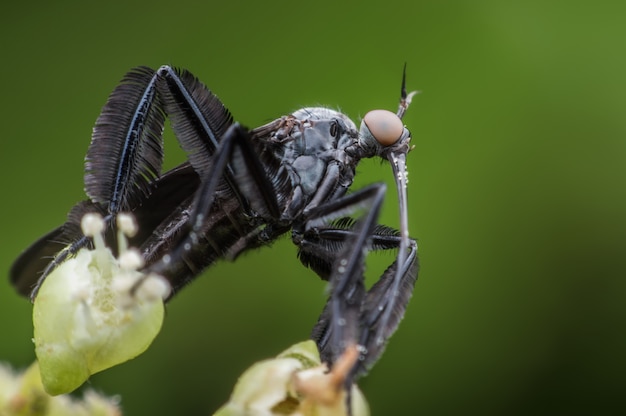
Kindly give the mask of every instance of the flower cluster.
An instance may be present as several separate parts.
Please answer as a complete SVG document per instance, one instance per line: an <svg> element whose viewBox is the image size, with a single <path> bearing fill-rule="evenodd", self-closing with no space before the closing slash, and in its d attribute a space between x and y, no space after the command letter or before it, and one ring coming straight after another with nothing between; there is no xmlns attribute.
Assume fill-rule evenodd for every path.
<svg viewBox="0 0 626 416"><path fill-rule="evenodd" d="M293 345L275 358L261 361L254 364L240 377L228 402L213 415L218 416L264 415L269 416L289 415L294 416L345 416L349 414L356 416L366 416L370 414L367 401L356 385L351 385L351 414L346 405L345 381L359 354L356 346L349 347L338 360L331 371L321 361L315 342L310 340Z"/></svg>
<svg viewBox="0 0 626 416"><path fill-rule="evenodd" d="M81 226L84 234L92 238L94 249L80 249L76 255L60 264L44 281L34 302L33 317L35 346L43 383L47 392L53 395L69 392L77 388L93 374L133 358L145 351L159 332L163 321L164 309L163 301L168 295L170 288L169 283L160 276L146 275L138 271L143 266L141 255L128 247L127 237L132 236L138 231L133 218L122 213L117 217L119 255L117 259L105 244L103 235L105 223L98 214L87 214L82 218Z"/></svg>
<svg viewBox="0 0 626 416"><path fill-rule="evenodd" d="M121 410L119 406L119 397L108 398L88 389L84 394L82 400L66 395L52 397L45 392L41 381L39 368L36 362L23 372L15 372L5 365L0 363L0 416L21 416L25 415L46 416L121 416Z"/></svg>

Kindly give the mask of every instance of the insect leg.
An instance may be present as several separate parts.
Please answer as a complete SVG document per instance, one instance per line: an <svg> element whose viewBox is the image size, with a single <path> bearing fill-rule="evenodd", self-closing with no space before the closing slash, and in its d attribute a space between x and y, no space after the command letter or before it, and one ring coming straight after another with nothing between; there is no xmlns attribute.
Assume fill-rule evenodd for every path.
<svg viewBox="0 0 626 416"><path fill-rule="evenodd" d="M385 184L375 184L336 200L320 206L312 211L305 225L305 234L327 227L329 222L338 220L360 209L365 210L361 219L346 232L338 227L336 234L344 232L345 241L333 256L332 249L326 253L326 261L332 260L332 267L329 274L330 292L328 303L314 331L314 336L324 359L332 365L348 346L359 341L361 307L365 298L364 273L365 257L371 245L371 240L384 196ZM307 244L305 239L302 243Z"/></svg>
<svg viewBox="0 0 626 416"><path fill-rule="evenodd" d="M404 315L415 285L417 278L419 266L417 256L417 242L410 238L409 253L402 264L398 265L397 260L385 271L381 277L368 291L361 314L361 334L359 344L362 348L362 353L355 371L355 377L366 373L383 353L387 341L395 331ZM398 290L394 290L398 267L400 267ZM385 320L386 315L390 317Z"/></svg>
<svg viewBox="0 0 626 416"><path fill-rule="evenodd" d="M167 254L147 268L146 272L153 272L168 278L175 290L186 283L202 270L197 266L206 264L196 259L203 256L207 244L225 251L230 247L220 247L218 242L212 241L210 216L218 195L218 188L222 183L224 176L229 169L232 173L233 185L240 194L244 197L240 190L247 187L253 187L264 195L259 201L255 201L254 207L260 207L267 204L263 209L269 213L278 212L276 196L263 167L256 157L252 148L248 130L237 123L230 126L220 139L219 146L210 163L211 169L201 179L201 183L191 203L189 216L180 240L173 245ZM241 221L250 221L254 222L253 213L249 213L250 218L243 216ZM247 229L252 229L248 224Z"/></svg>
<svg viewBox="0 0 626 416"><path fill-rule="evenodd" d="M386 340L392 335L404 313L416 281L418 266L415 241L409 238L408 253L397 258L404 258L398 274L398 260L394 261L366 294L361 295L363 280L363 264L368 250L398 249L401 245L402 237L399 232L388 227L376 224L384 187L374 186L349 195L314 211L315 218L310 218L308 229L301 238L299 257L302 262L313 269L323 278L331 280L331 296L312 332L312 337L317 343L323 360L333 364L350 342L359 342L360 357L352 372L352 377L357 377L365 373L382 354ZM347 211L356 210L362 204L371 205L370 209L357 224L350 218L343 218L330 224L318 225L319 219L332 218L333 212L345 215ZM360 296L358 318L342 316L342 310L349 310ZM400 276L399 291L393 291L396 276ZM390 319L384 320L385 312L391 307ZM353 326L347 331L343 328L344 324ZM356 339L352 334L356 325Z"/></svg>
<svg viewBox="0 0 626 416"><path fill-rule="evenodd" d="M191 164L201 178L206 178L218 171L222 172L220 176L244 210L264 218L278 219L280 215L275 191L272 183L281 184L289 181L287 173L281 166L281 161L264 153L259 141L247 139L238 141L229 157L224 168L216 169L212 166L218 159L213 157L223 141L227 131L233 124L232 116L216 96L188 71L175 69L168 66L162 66L157 72L159 78L158 87L164 103L165 110L170 119L174 131ZM250 136L246 130L245 137Z"/></svg>
<svg viewBox="0 0 626 416"><path fill-rule="evenodd" d="M11 280L21 294L28 294L33 301L41 285L49 273L80 249L91 245L91 239L81 234L80 219L86 212L97 212L103 215L107 224L107 233L111 230L118 212L135 210L151 193L153 182L160 172L162 159L161 133L164 121L163 105L157 92L155 72L149 68L139 67L128 72L110 95L95 124L90 145L86 157L84 182L86 192L90 199L76 205L71 211L65 224L45 236L19 256L11 269Z"/></svg>

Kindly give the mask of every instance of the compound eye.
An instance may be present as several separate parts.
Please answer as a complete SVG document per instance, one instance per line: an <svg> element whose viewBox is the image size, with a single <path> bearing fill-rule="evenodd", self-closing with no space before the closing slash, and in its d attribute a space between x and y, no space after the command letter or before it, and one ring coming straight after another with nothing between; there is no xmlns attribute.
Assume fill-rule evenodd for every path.
<svg viewBox="0 0 626 416"><path fill-rule="evenodd" d="M393 112L386 110L372 110L363 117L363 121L369 130L372 136L383 146L389 146L397 142L401 136L404 130L403 124L400 118Z"/></svg>

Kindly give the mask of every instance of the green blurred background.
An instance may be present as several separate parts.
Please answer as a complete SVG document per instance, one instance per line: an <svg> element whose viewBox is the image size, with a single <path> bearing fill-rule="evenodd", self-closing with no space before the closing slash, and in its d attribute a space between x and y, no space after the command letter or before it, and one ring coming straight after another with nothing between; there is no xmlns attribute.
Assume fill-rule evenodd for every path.
<svg viewBox="0 0 626 416"><path fill-rule="evenodd" d="M357 119L372 107L395 109L403 62L408 62L408 87L421 90L405 118L416 148L410 155L410 232L419 239L422 271L406 317L378 365L360 382L375 415L408 414L612 414L625 407L626 367L626 162L626 3L618 1L471 1L299 2L81 1L4 2L0 16L1 67L0 210L0 359L22 368L34 360L30 303L15 294L6 279L12 260L36 238L64 221L67 210L83 197L83 160L94 122L109 93L129 67L167 63L188 68L216 92L239 121L253 127L305 105L329 104ZM209 414L227 399L238 375L249 365L307 337L324 302L324 284L296 260L296 248L286 239L230 263L224 262L211 269L170 303L164 329L150 349L137 359L93 377L88 387L121 396L125 414ZM360 166L357 186L391 178L389 167L370 160ZM166 138L167 167L184 158L170 132ZM394 192L390 194L381 221L397 226ZM394 258L380 253L370 261L373 276Z"/></svg>

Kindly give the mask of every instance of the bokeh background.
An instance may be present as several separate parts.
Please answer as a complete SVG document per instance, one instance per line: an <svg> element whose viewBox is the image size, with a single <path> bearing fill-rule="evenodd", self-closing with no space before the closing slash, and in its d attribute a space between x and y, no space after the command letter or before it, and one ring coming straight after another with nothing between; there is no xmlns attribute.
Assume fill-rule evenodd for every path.
<svg viewBox="0 0 626 416"><path fill-rule="evenodd" d="M0 359L22 369L34 360L30 303L16 295L7 280L10 262L36 238L64 221L67 210L83 197L83 160L93 124L110 91L131 66L169 64L189 68L219 96L240 122L253 127L303 106L322 104L339 108L357 120L371 108L396 108L402 65L408 63L408 87L421 90L405 118L416 148L410 155L410 230L419 239L422 270L409 310L381 361L361 383L375 415L408 414L616 414L626 405L626 279L626 3L617 1L338 1L294 2L88 1L6 2L0 7L0 192ZM226 401L239 374L252 363L307 337L324 302L324 283L297 262L295 248L288 239L212 268L170 303L163 331L148 351L139 358L93 377L87 387L120 397L127 415L167 414L208 415ZM389 167L370 160L360 166L357 185L391 179ZM166 165L171 167L184 157L168 132ZM391 191L381 221L398 226L394 195ZM369 280L394 257L382 254L373 256Z"/></svg>

